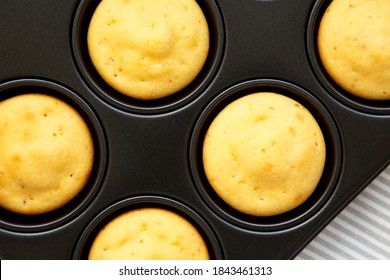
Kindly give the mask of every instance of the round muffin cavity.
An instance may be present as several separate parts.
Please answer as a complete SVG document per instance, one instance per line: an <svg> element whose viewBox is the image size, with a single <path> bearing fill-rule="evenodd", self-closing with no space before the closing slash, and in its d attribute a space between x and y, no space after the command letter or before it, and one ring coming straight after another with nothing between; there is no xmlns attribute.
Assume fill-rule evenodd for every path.
<svg viewBox="0 0 390 280"><path fill-rule="evenodd" d="M88 259L123 259L146 260L205 260L209 259L209 255L207 247L201 235L193 225L179 214L162 208L139 208L123 213L109 222L97 235L91 247Z"/></svg>
<svg viewBox="0 0 390 280"><path fill-rule="evenodd" d="M207 22L202 10L194 0L102 0L93 14L90 24L87 37L89 53L93 64L104 81L117 91L127 96L142 100L150 100L162 98L176 93L184 88L192 82L200 72L206 61L209 49L209 31Z"/></svg>
<svg viewBox="0 0 390 280"><path fill-rule="evenodd" d="M320 58L326 71L335 82L343 89L351 94L364 99L373 100L390 100L390 18L389 14L390 8L390 1L386 0L334 0L328 7L321 20L318 33L318 47Z"/></svg>
<svg viewBox="0 0 390 280"><path fill-rule="evenodd" d="M215 117L206 133L203 145L203 163L206 176L212 188L231 207L243 213L254 216L271 216L284 213L297 207L305 201L314 191L321 177L325 165L326 151L325 142L321 129L312 114L301 104L290 98L276 93L260 92L243 96L228 105Z"/></svg>
<svg viewBox="0 0 390 280"><path fill-rule="evenodd" d="M63 206L76 197L88 181L94 163L94 146L90 131L80 114L68 104L57 98L44 94L32 93L15 96L0 102L0 207L19 214L30 215L43 214L59 208Z"/></svg>

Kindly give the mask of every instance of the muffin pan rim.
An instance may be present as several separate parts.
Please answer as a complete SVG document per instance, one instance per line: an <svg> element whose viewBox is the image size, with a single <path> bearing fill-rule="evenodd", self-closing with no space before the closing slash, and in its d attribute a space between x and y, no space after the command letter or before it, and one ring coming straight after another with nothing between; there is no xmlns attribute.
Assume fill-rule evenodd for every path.
<svg viewBox="0 0 390 280"><path fill-rule="evenodd" d="M317 46L317 34L319 25L323 15L332 0L315 0L313 7L308 18L306 32L306 50L311 69L320 85L336 99L349 108L361 112L376 115L390 115L390 100L371 100L358 97L349 93L336 84L324 68L320 59Z"/></svg>
<svg viewBox="0 0 390 280"><path fill-rule="evenodd" d="M226 89L218 95L203 108L194 125L190 139L189 148L189 168L194 186L202 200L209 209L225 221L239 228L261 232L275 232L297 227L321 210L326 203L330 200L338 186L338 180L343 168L343 151L341 139L337 125L329 111L320 101L320 100L299 86L286 81L273 79L253 79L238 83ZM318 186L325 188L324 192L320 196L319 201L295 217L289 218L284 222L267 222L270 220L288 215L307 204L311 197L315 195L316 191L300 206L284 214L267 217L255 217L241 213L235 210L222 201L208 183L203 170L201 157L201 150L203 138L208 126L212 120L223 107L242 96L253 93L258 92L258 88L264 88L264 91L280 93L281 92L269 90L274 88L283 89L283 94L299 102L309 110L319 123L324 135L327 148L327 157L323 174ZM302 99L311 99L316 105L310 104L308 109L306 102L302 103ZM291 91L298 91L304 92L305 97L301 96L297 98L297 92L292 94L294 97L291 96ZM331 176L326 186L321 186L322 183L327 175ZM330 146L332 151L331 158L332 162L328 162L329 152ZM316 106L319 110L314 114L313 110ZM331 129L331 136L325 134ZM326 117L328 124L323 124ZM331 126L324 130L324 125ZM322 117L321 123L317 118ZM221 103L226 105L221 107ZM318 111L322 111L320 116ZM290 94L286 94L289 90Z"/></svg>
<svg viewBox="0 0 390 280"><path fill-rule="evenodd" d="M21 78L6 81L0 84L0 92L5 93L0 100L1 101L12 97L29 93L40 93L58 98L71 106L81 115L88 126L93 138L94 146L94 164L89 178L85 186L76 197L63 206L52 211L38 215L26 215L14 213L5 209L1 208L0 227L13 232L29 233L44 232L64 225L70 222L92 204L95 198L98 194L103 183L108 163L108 151L107 142L104 130L99 118L92 108L84 99L71 89L57 82L46 79L38 78ZM27 217L34 221L29 223L17 222L26 220ZM7 215L11 219L4 219ZM32 92L31 89L36 89Z"/></svg>
<svg viewBox="0 0 390 280"><path fill-rule="evenodd" d="M88 250L95 237L104 226L114 218L130 210L146 208L159 208L169 210L179 215L187 220L196 228L203 238L208 248L211 259L224 259L224 256L222 248L216 233L206 220L193 208L175 198L171 198L165 195L139 195L122 199L111 204L102 210L99 211L88 223L79 236L73 250L72 257L74 259L86 259L88 254Z"/></svg>
<svg viewBox="0 0 390 280"><path fill-rule="evenodd" d="M87 33L88 28L85 23L89 23L89 18L93 15L94 7L98 5L99 0L81 0L76 7L75 12L72 18L71 37L71 47L73 60L78 72L88 87L104 102L121 110L135 114L148 115L165 113L177 110L192 102L201 96L213 82L218 72L223 59L225 46L225 24L219 6L215 0L197 0L206 17L209 26L210 36L210 47L207 59L203 68L194 81L190 83L187 87L172 95L167 97L154 100L138 100L126 96L118 92L108 85L97 73L89 57L86 45L86 38L82 39L82 35Z"/></svg>

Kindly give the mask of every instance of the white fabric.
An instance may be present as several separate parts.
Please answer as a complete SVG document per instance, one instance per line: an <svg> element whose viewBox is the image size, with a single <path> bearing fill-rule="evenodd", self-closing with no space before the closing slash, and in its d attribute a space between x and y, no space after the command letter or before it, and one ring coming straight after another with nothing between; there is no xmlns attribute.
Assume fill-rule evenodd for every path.
<svg viewBox="0 0 390 280"><path fill-rule="evenodd" d="M302 251L296 258L297 260L314 259L323 259L332 260L336 259L349 260L390 260L390 165L367 187Z"/></svg>

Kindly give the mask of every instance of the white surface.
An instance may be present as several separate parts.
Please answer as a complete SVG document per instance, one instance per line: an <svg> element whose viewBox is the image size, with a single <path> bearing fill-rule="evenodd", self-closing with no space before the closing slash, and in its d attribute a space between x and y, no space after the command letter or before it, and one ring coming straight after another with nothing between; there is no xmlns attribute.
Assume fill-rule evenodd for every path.
<svg viewBox="0 0 390 280"><path fill-rule="evenodd" d="M336 260L390 260L390 165L330 223L300 254L295 258L298 260L315 259Z"/></svg>

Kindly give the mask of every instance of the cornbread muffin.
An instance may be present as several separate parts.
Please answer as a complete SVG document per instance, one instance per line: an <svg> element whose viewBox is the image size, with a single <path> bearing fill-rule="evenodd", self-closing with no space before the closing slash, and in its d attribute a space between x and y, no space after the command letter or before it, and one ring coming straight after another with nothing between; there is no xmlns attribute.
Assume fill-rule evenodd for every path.
<svg viewBox="0 0 390 280"><path fill-rule="evenodd" d="M217 194L230 206L243 213L255 216L271 216L281 214L293 209L303 203L312 193L318 184L324 168L326 153L325 143L321 129L309 111L297 102L283 95L266 92L260 92L247 95L234 101L225 107L212 122L205 136L203 148L203 161L205 173L210 184Z"/></svg>
<svg viewBox="0 0 390 280"><path fill-rule="evenodd" d="M372 100L390 100L390 0L333 0L327 9L320 23L318 34L318 46L320 57L325 69L333 80L341 87L348 92L361 98Z"/></svg>
<svg viewBox="0 0 390 280"><path fill-rule="evenodd" d="M89 53L93 64L100 75L112 88L125 95L138 99L146 100L157 99L171 95L182 89L192 82L201 70L207 58L209 47L209 33L208 24L202 11L195 0L103 0L96 9L91 20L87 37Z"/></svg>
<svg viewBox="0 0 390 280"><path fill-rule="evenodd" d="M66 103L52 96L31 93L16 96L0 102L0 206L10 211L21 214L30 215L42 214L56 209L64 205L74 198L82 189L89 178L94 159L94 147L90 132L85 122L75 109Z"/></svg>
<svg viewBox="0 0 390 280"><path fill-rule="evenodd" d="M207 247L202 237L192 224L178 214L164 209L156 208L141 208L126 212L115 218L110 222L99 232L92 245L89 254L89 259L123 259L146 260L204 260L209 259L209 255Z"/></svg>

